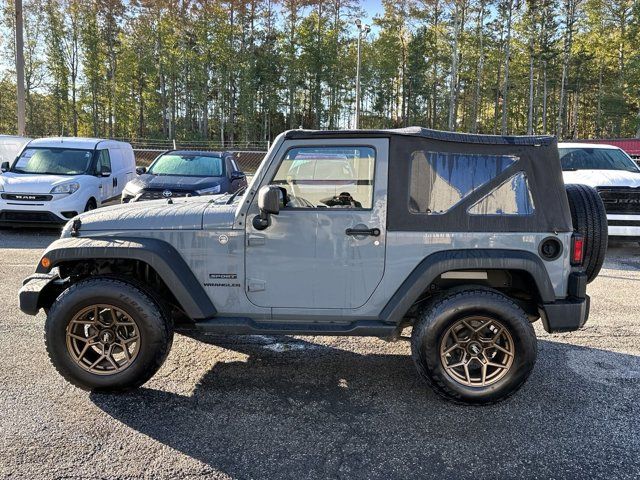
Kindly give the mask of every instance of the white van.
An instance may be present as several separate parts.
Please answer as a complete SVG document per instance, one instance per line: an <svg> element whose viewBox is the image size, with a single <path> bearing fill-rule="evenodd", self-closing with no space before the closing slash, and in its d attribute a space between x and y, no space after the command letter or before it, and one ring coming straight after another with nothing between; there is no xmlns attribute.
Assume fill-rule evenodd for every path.
<svg viewBox="0 0 640 480"><path fill-rule="evenodd" d="M22 150L23 146L31 140L30 138L10 135L0 135L0 164L4 162L13 162L20 151Z"/></svg>
<svg viewBox="0 0 640 480"><path fill-rule="evenodd" d="M135 176L135 160L132 146L127 143L103 139L62 137L35 139L26 144L13 163L6 161L1 164L0 187L0 224L64 224L79 213L96 208L112 200L118 201L125 184Z"/></svg>

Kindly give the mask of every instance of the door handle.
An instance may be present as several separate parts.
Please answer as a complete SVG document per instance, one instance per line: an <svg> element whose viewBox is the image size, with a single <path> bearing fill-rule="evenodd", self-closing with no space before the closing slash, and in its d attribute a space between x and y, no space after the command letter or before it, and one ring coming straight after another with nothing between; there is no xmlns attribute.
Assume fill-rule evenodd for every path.
<svg viewBox="0 0 640 480"><path fill-rule="evenodd" d="M363 228L348 228L345 232L346 235L355 236L372 236L376 237L380 236L381 232L379 228L373 228L369 229Z"/></svg>

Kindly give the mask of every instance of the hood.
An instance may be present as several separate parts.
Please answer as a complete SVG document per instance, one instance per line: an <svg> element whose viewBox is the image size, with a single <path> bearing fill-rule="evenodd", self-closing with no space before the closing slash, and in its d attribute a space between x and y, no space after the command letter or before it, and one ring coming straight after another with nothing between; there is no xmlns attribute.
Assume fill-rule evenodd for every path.
<svg viewBox="0 0 640 480"><path fill-rule="evenodd" d="M579 170L575 171L564 171L563 176L565 184L583 184L595 187L623 186L636 187L640 187L640 172L633 172L622 170Z"/></svg>
<svg viewBox="0 0 640 480"><path fill-rule="evenodd" d="M182 176L159 175L143 174L133 179L130 184L139 188L164 189L189 190L195 191L213 187L222 183L225 177L204 177Z"/></svg>
<svg viewBox="0 0 640 480"><path fill-rule="evenodd" d="M204 228L231 228L235 217L235 206L219 205L211 203L212 196L174 199L171 204L164 200L137 202L102 208L81 214L79 217L82 223L80 232L101 231L111 231L115 232L131 230L199 230L203 228L203 217L206 211L207 224Z"/></svg>
<svg viewBox="0 0 640 480"><path fill-rule="evenodd" d="M79 176L69 175L50 175L28 174L20 174L12 172L5 172L0 177L0 184L3 188L5 192L20 193L31 193L48 194L56 185L73 181L77 181Z"/></svg>

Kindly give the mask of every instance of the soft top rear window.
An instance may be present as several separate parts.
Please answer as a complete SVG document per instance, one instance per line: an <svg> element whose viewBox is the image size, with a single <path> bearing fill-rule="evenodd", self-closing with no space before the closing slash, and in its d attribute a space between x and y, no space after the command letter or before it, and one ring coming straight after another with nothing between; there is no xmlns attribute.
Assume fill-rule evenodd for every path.
<svg viewBox="0 0 640 480"><path fill-rule="evenodd" d="M412 157L409 209L412 213L443 214L459 203L471 193L499 175L516 162L518 157L507 155L495 155L426 151L414 151Z"/></svg>

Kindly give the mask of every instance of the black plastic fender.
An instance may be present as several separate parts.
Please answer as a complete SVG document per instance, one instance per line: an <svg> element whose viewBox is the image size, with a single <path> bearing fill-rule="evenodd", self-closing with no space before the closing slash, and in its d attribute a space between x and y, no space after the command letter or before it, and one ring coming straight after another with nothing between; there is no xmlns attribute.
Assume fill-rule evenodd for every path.
<svg viewBox="0 0 640 480"><path fill-rule="evenodd" d="M35 273L47 273L57 266L64 262L70 262L92 259L127 259L138 260L151 266L170 289L186 314L193 320L213 317L217 312L211 300L179 252L170 244L162 240L151 238L118 237L100 238L84 237L82 238L65 238L54 241L45 251L42 257L47 257L51 263L45 268L40 261Z"/></svg>
<svg viewBox="0 0 640 480"><path fill-rule="evenodd" d="M547 304L555 301L555 295L552 284L542 260L531 252L518 250L496 249L462 249L441 251L431 254L421 261L395 292L380 314L380 318L388 322L399 324L406 313L429 285L442 273L454 270L476 270L480 269L495 270L518 270L527 272L531 275L542 301Z"/></svg>

